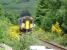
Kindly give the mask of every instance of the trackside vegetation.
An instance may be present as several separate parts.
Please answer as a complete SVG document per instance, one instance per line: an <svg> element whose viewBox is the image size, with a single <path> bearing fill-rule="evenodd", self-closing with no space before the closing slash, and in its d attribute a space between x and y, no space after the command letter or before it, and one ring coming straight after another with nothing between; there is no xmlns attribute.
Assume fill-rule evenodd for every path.
<svg viewBox="0 0 67 50"><path fill-rule="evenodd" d="M14 49L12 50L29 50L29 46L32 45L43 45L43 42L38 39L46 40L52 42L54 42L60 45L62 45L66 47L67 47L67 0L0 0L0 44L2 43L6 43L4 44L8 45ZM36 25L33 29L32 27L32 31L31 32L23 33L19 31L19 27L18 20L20 18L20 14L24 11L29 11L34 20L34 22ZM5 49L1 49L0 47L0 50L4 50ZM21 34L23 35L20 35Z"/></svg>

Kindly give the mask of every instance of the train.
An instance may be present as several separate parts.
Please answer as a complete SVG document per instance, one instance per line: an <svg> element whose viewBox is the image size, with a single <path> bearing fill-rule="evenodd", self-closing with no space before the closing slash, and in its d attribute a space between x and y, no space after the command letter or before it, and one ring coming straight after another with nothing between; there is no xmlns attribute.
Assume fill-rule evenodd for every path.
<svg viewBox="0 0 67 50"><path fill-rule="evenodd" d="M31 16L28 12L24 12L26 13L22 13L19 19L19 24L20 32L28 32L32 31L33 25L34 27L34 22L32 17Z"/></svg>

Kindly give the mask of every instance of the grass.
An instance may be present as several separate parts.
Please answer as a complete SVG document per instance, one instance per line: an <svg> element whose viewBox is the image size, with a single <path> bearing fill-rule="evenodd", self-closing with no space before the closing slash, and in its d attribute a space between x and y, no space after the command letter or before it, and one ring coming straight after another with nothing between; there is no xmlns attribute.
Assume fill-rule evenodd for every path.
<svg viewBox="0 0 67 50"><path fill-rule="evenodd" d="M22 36L19 36L19 33L21 33L16 31L17 26L10 24L8 26L6 25L5 24L2 20L3 24L0 24L1 27L0 28L3 30L0 30L0 43L4 43L3 42L7 45L8 45L14 49L12 50L20 50L20 48L23 50L28 50L29 48L29 46L34 45L42 45L42 43L39 39L38 41L38 38L34 37L36 36L31 33L33 32L25 33L27 34L22 34ZM5 27L5 31L3 27L3 25ZM18 38L16 36L16 34L19 38L19 41ZM5 21L6 23L7 25L7 21ZM20 40L21 38L21 42ZM17 28L17 30L18 30L18 29ZM10 30L11 30L11 31L10 32ZM13 30L13 31L12 32L12 30ZM14 33L14 34L13 35L13 33ZM2 49L1 48L1 50L2 50Z"/></svg>
<svg viewBox="0 0 67 50"><path fill-rule="evenodd" d="M22 46L21 46L23 50L28 50L29 48L29 46L34 45L43 45L41 41L38 39L30 32L31 33L23 34L21 38L21 42Z"/></svg>
<svg viewBox="0 0 67 50"><path fill-rule="evenodd" d="M58 44L62 45L66 47L67 47L67 35L66 34L62 36L59 34L58 33L46 32L40 28L35 27L37 28L33 29L33 35L34 35L39 39L45 40L57 43Z"/></svg>
<svg viewBox="0 0 67 50"><path fill-rule="evenodd" d="M0 50L4 50L4 48L0 48Z"/></svg>
<svg viewBox="0 0 67 50"><path fill-rule="evenodd" d="M67 35L64 35L64 36L59 36L57 33L46 32L40 28L36 26L35 28L34 27L32 31L25 34L25 33L22 33L22 36L19 36L19 34L20 32L15 31L17 27L18 28L18 27L8 23L7 20L4 19L4 20L2 19L2 20L0 20L1 21L0 23L2 24L0 24L0 28L2 29L0 30L0 43L3 43L3 42L13 48L13 50L20 50L21 48L22 50L28 50L30 45L43 45L42 41L39 40L39 39L42 39L42 40L48 40L48 41L52 41L62 45L67 46ZM14 36L17 35L19 37L19 40L17 40L18 38L15 39L14 37L10 37L14 35L12 33L15 33ZM11 31L9 32L9 30L13 30L13 31ZM12 34L11 36L9 36L9 34ZM3 50L2 48L1 50ZM1 23L2 22L2 23ZM9 28L10 28L10 29ZM13 30L14 29L14 30ZM18 29L17 29L18 30Z"/></svg>

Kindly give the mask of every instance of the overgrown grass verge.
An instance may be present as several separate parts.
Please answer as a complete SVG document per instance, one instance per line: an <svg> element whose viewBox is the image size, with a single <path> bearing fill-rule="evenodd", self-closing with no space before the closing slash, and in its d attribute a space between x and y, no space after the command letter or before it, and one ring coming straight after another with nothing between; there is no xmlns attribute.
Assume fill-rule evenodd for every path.
<svg viewBox="0 0 67 50"><path fill-rule="evenodd" d="M62 36L59 34L58 33L46 32L40 28L36 27L37 28L33 29L33 35L34 35L39 39L46 40L51 42L55 42L56 43L67 47L67 35L64 35Z"/></svg>
<svg viewBox="0 0 67 50"><path fill-rule="evenodd" d="M28 50L30 45L31 46L31 45L42 45L42 42L38 39L35 37L35 35L32 34L32 32L26 33L26 34L25 33L24 34L22 33L22 36L19 36L19 34L18 33L20 33L20 32L14 32L15 30L13 30L13 29L16 29L16 27L12 27L12 24L11 23L9 24L8 21L6 19L4 19L4 22L3 19L2 20L0 20L2 23L0 24L0 43L5 43L7 45L13 48L13 50L19 50L22 49L22 50ZM19 41L18 38L16 36L17 35L19 37ZM9 36L9 33L12 36ZM11 30L10 33L9 30ZM12 34L13 32L14 34ZM11 28L10 27L11 27ZM10 28L10 29L9 28ZM11 29L12 28L12 29ZM13 31L12 30L13 30ZM34 33L34 32L33 32ZM12 35L11 34L12 34ZM17 35L18 34L18 35ZM15 37L15 38L14 37Z"/></svg>
<svg viewBox="0 0 67 50"><path fill-rule="evenodd" d="M33 30L31 32L28 32L28 33L22 33L22 36L19 36L19 34L18 33L20 33L20 32L14 32L14 30L13 31L11 29L9 29L11 27L12 29L14 29L14 27L12 27L12 25L7 18L2 18L2 19L0 19L0 43L3 43L4 42L6 44L10 46L13 48L13 50L19 50L22 49L22 50L28 50L30 45L31 46L31 45L43 45L43 42L40 41L39 39L42 39L42 40L48 40L48 41L52 41L65 46L67 46L67 35L64 35L64 36L59 36L57 33L46 32L40 28L36 26L35 28L33 28ZM12 34L11 36L13 37L10 37L9 34ZM17 37L19 37L19 40L17 40L18 38ZM15 31L17 27L15 27ZM10 32L8 30L10 30ZM17 34L17 37L16 37ZM12 33L13 33L13 34ZM15 37L15 38L14 37ZM16 39L15 38L16 38Z"/></svg>
<svg viewBox="0 0 67 50"><path fill-rule="evenodd" d="M9 46L16 50L20 50L17 48L19 48L19 44L20 42L16 40L12 40L8 34L12 32L8 32L10 26L12 25L7 18L1 18L0 21L0 44L3 43L4 43Z"/></svg>
<svg viewBox="0 0 67 50"><path fill-rule="evenodd" d="M20 41L22 45L21 48L21 49L25 50L29 50L29 47L33 45L43 45L42 41L41 41L35 37L32 33L31 31L30 33L24 34L21 36L21 41Z"/></svg>

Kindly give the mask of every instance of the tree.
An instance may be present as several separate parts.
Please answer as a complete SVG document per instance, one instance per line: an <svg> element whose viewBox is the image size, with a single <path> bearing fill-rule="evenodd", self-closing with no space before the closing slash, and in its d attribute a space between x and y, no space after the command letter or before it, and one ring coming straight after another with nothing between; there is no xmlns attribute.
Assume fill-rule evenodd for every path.
<svg viewBox="0 0 67 50"><path fill-rule="evenodd" d="M47 30L50 30L51 29L51 25L55 23L57 22L55 21L58 21L60 26L60 28L63 22L63 18L65 13L64 12L64 8L65 10L64 5L65 7L66 3L63 3L67 0L61 1L63 0L39 0L37 11L35 19L36 23L40 26L46 29ZM50 24L48 24L45 23L49 23ZM45 25L43 24L47 24L46 25ZM47 20L46 21L46 19L47 19ZM47 22L48 21L50 22ZM50 29L48 29L48 28L49 28Z"/></svg>
<svg viewBox="0 0 67 50"><path fill-rule="evenodd" d="M3 5L0 4L0 17L4 17L4 10Z"/></svg>

